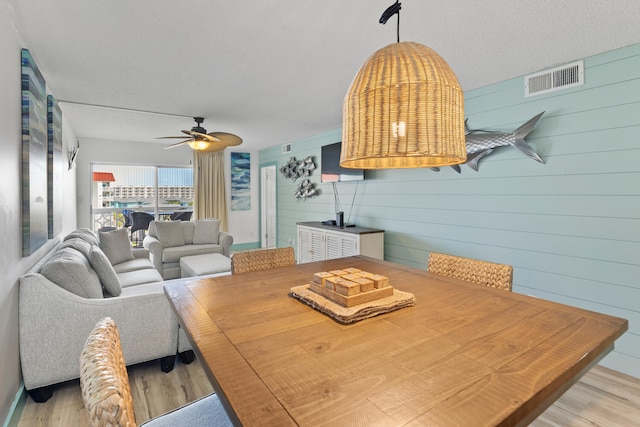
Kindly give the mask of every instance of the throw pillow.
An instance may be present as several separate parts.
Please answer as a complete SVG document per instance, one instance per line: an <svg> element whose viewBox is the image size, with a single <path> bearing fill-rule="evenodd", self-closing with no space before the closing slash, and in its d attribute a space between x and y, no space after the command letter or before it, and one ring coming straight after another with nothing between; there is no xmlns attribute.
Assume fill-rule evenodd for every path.
<svg viewBox="0 0 640 427"><path fill-rule="evenodd" d="M62 249L68 247L72 248L78 251L84 255L89 260L89 254L92 244L81 238L75 237L76 238L71 238L62 242L58 249Z"/></svg>
<svg viewBox="0 0 640 427"><path fill-rule="evenodd" d="M182 246L185 244L184 235L182 230L181 221L156 221L155 225L158 238L164 248L171 247Z"/></svg>
<svg viewBox="0 0 640 427"><path fill-rule="evenodd" d="M100 247L113 266L122 262L134 259L132 249L127 230L122 228L107 232L100 232Z"/></svg>
<svg viewBox="0 0 640 427"><path fill-rule="evenodd" d="M91 267L86 257L75 249L68 247L57 251L41 268L40 273L49 280L62 288L79 296L85 298L103 298L102 286L97 274Z"/></svg>
<svg viewBox="0 0 640 427"><path fill-rule="evenodd" d="M80 238L86 241L92 245L97 245L99 242L96 233L91 230L87 228L80 228L73 231L67 235L64 239L65 241L74 238Z"/></svg>
<svg viewBox="0 0 640 427"><path fill-rule="evenodd" d="M119 296L122 290L121 284L115 271L109 260L102 250L97 246L92 246L89 253L89 261L92 267L96 272L103 286L108 293L113 296Z"/></svg>
<svg viewBox="0 0 640 427"><path fill-rule="evenodd" d="M195 222L193 242L195 244L218 244L219 224L220 224L219 220L209 219L205 219L201 220L196 220Z"/></svg>

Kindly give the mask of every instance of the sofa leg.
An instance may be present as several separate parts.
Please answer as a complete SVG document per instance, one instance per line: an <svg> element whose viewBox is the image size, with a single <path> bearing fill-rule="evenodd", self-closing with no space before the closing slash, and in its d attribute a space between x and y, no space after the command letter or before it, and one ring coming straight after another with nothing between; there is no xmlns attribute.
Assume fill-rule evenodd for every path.
<svg viewBox="0 0 640 427"><path fill-rule="evenodd" d="M178 353L178 356L181 362L185 364L189 364L192 363L195 358L195 354L193 350L189 350L182 352Z"/></svg>
<svg viewBox="0 0 640 427"><path fill-rule="evenodd" d="M52 395L53 391L53 385L36 388L31 390L27 390L27 392L34 401L38 403L43 403L47 401Z"/></svg>
<svg viewBox="0 0 640 427"><path fill-rule="evenodd" d="M162 371L166 373L167 373L173 370L176 358L176 354L171 356L167 356L163 357L160 359L161 367Z"/></svg>

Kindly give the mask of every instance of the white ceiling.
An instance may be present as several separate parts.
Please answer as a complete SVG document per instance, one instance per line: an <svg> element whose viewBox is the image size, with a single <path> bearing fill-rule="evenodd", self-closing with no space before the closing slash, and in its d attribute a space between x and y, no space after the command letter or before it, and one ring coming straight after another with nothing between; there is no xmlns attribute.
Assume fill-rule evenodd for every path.
<svg viewBox="0 0 640 427"><path fill-rule="evenodd" d="M340 128L343 97L359 68L374 51L396 41L396 17L383 26L377 22L392 0L223 1L219 0L116 0L98 1L76 0L0 0L7 7L19 34L44 75L50 92L62 103L63 113L79 138L156 142L167 146L153 137L178 134L179 130L192 128L192 116L205 116L205 129L235 133L243 138L246 150L260 149ZM547 0L525 1L501 0L407 0L402 2L400 41L417 41L437 50L454 69L465 91L631 44L640 42L640 2L636 0ZM164 114L136 113L131 109Z"/></svg>

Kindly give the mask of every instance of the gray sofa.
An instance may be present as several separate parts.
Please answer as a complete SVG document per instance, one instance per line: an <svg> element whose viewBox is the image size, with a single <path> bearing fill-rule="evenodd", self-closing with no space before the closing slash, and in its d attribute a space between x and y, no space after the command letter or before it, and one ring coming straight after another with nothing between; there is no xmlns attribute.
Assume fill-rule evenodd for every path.
<svg viewBox="0 0 640 427"><path fill-rule="evenodd" d="M229 234L219 230L219 220L213 219L203 219L192 221L152 221L149 226L148 232L143 241L143 247L149 250L152 263L165 280L181 277L180 262L180 257L212 253L220 253L229 258L233 237Z"/></svg>
<svg viewBox="0 0 640 427"><path fill-rule="evenodd" d="M186 352L191 348L175 317L163 292L164 281L149 259L147 250L132 250L126 230L122 229L98 235L87 229L79 229L69 234L28 273L20 277L19 307L20 359L25 387L35 401L47 401L53 390L52 385L79 377L79 355L91 330L99 319L109 316L115 320L120 331L125 358L128 365L160 358L163 371L168 372L173 368L177 351ZM193 360L188 354L185 361Z"/></svg>

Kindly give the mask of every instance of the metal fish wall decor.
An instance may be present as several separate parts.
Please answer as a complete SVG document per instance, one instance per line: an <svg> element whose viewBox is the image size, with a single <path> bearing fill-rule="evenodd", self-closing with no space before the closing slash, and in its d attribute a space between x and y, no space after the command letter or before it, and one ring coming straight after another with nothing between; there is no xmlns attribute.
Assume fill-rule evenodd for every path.
<svg viewBox="0 0 640 427"><path fill-rule="evenodd" d="M304 201L310 198L317 196L319 192L315 188L313 183L311 183L309 179L304 179L299 185L296 190L294 194L294 199L297 201L302 200Z"/></svg>
<svg viewBox="0 0 640 427"><path fill-rule="evenodd" d="M297 187L293 197L296 201L303 200L317 196L319 193L315 186L308 178L316 168L316 166L312 156L308 156L303 160L298 161L295 157L291 157L286 164L280 167L281 174L286 178L292 179L294 182L299 178L304 178L302 182Z"/></svg>
<svg viewBox="0 0 640 427"><path fill-rule="evenodd" d="M465 120L467 161L464 163L474 170L478 171L480 160L491 154L496 148L504 146L511 146L517 149L529 157L539 162L544 164L543 160L525 140L528 135L534 128L540 118L544 113L544 111L535 116L512 132L506 133L476 129L468 129L467 120ZM461 170L459 165L452 166L459 174ZM440 168L431 168L431 169L439 172Z"/></svg>

